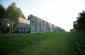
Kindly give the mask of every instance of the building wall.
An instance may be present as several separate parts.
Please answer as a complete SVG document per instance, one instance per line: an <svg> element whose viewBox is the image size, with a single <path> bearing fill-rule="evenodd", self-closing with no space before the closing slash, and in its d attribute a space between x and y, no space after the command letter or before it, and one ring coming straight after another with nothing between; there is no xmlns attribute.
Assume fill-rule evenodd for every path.
<svg viewBox="0 0 85 55"><path fill-rule="evenodd" d="M35 16L31 15L29 16L29 20L28 20L24 18L19 18L19 20L17 32L21 33L24 32L28 32L34 33L38 32L36 33L43 32L65 32L65 30L50 23Z"/></svg>
<svg viewBox="0 0 85 55"><path fill-rule="evenodd" d="M31 15L29 16L30 24L30 29L31 33L36 32L65 32L65 30L54 25L50 23L39 18L35 16Z"/></svg>
<svg viewBox="0 0 85 55"><path fill-rule="evenodd" d="M19 33L26 32L30 32L30 21L24 18L19 18L18 27L17 32Z"/></svg>

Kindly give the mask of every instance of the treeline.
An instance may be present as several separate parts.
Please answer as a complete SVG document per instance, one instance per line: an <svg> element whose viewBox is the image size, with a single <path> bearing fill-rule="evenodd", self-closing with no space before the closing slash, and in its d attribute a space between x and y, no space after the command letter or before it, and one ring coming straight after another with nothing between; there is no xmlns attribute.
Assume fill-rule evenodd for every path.
<svg viewBox="0 0 85 55"><path fill-rule="evenodd" d="M78 16L76 21L74 21L73 26L75 30L85 30L85 11L82 12L78 14L80 15Z"/></svg>
<svg viewBox="0 0 85 55"><path fill-rule="evenodd" d="M81 12L80 12L78 17L75 19L78 19L73 22L73 26L74 28L69 31L71 31L82 30L80 31L85 30L85 11Z"/></svg>
<svg viewBox="0 0 85 55"><path fill-rule="evenodd" d="M18 23L19 17L25 18L21 10L19 10L21 9L17 7L15 2L14 2L5 9L3 5L1 3L0 6L0 34L5 33L11 33L16 32L16 31L18 27Z"/></svg>

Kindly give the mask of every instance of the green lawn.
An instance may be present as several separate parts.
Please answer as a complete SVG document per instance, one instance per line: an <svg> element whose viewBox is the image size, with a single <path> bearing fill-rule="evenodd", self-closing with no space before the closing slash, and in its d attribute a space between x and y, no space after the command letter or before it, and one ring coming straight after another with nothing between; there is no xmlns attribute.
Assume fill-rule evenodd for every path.
<svg viewBox="0 0 85 55"><path fill-rule="evenodd" d="M25 34L9 34L11 35L6 34L0 35L0 55L78 55L78 50L77 52L76 46L73 40L73 37L71 37L71 33L66 32L62 33L64 32L60 33L39 33Z"/></svg>
<svg viewBox="0 0 85 55"><path fill-rule="evenodd" d="M72 38L76 44L76 46L80 55L85 55L85 31L73 31L75 32L71 32L71 36Z"/></svg>

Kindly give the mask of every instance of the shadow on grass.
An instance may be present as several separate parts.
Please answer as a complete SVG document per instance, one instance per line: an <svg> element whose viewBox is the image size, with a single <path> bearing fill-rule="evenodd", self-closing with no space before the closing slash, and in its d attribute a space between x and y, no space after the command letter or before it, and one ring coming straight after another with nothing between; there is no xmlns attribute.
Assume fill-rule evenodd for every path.
<svg viewBox="0 0 85 55"><path fill-rule="evenodd" d="M75 43L77 49L79 53L79 55L85 55L85 31L78 31L80 30L71 32L71 34L72 38Z"/></svg>

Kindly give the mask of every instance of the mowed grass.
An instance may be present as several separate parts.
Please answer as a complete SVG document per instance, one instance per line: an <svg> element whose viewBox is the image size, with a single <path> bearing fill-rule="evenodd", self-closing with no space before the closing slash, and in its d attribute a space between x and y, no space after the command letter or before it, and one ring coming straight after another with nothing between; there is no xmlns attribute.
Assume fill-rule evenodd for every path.
<svg viewBox="0 0 85 55"><path fill-rule="evenodd" d="M74 42L72 38L70 33L66 32L61 32L63 33L38 33L24 34L6 34L0 35L0 55L78 55L78 53Z"/></svg>

